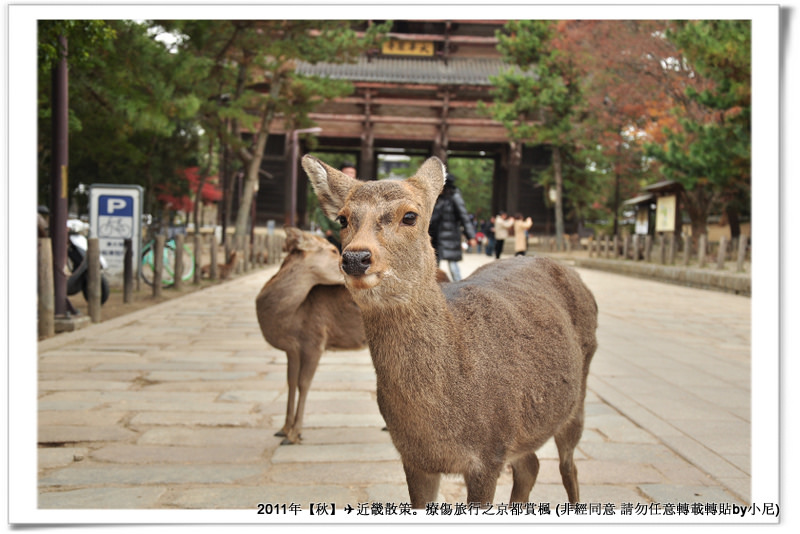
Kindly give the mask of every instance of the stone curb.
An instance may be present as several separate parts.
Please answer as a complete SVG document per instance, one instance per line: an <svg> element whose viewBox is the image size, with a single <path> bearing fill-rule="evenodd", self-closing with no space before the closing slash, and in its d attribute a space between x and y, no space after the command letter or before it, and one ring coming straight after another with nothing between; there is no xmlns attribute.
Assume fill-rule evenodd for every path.
<svg viewBox="0 0 800 534"><path fill-rule="evenodd" d="M577 267L601 270L629 276L633 276L702 289L708 289L728 292L743 296L751 296L751 275L744 273L733 273L713 270L661 265L627 261L579 258L574 258L570 261Z"/></svg>

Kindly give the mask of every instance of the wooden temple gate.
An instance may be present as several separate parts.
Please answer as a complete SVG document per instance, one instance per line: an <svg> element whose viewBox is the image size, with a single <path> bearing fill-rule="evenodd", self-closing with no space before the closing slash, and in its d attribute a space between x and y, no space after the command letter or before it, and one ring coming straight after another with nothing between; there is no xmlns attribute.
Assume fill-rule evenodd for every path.
<svg viewBox="0 0 800 534"><path fill-rule="evenodd" d="M320 129L316 152L346 152L357 165L359 179L375 179L380 154L435 155L446 162L449 157L482 157L494 160L492 211L505 210L512 214L519 211L534 218L534 233L548 233L552 229L553 211L545 205L543 189L529 178L549 164L549 151L543 147L509 142L505 128L478 109L478 101L491 102L489 77L507 68L496 48L495 30L501 28L505 21L418 21L395 21L389 41L380 50L363 56L354 64L297 64L297 72L350 80L355 88L354 94L321 104L309 115ZM255 208L255 223L260 226L271 220L286 224L292 208L291 182L292 162L292 131L286 131L282 120L276 120L272 126ZM307 221L305 195L307 180L303 171L298 170L296 221ZM302 155L307 149L301 145L297 152Z"/></svg>

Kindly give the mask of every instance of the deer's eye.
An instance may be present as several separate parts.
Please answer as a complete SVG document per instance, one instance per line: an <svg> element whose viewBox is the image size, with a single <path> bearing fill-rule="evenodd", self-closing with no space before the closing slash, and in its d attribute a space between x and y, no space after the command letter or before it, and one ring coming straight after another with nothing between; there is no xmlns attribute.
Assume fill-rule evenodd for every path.
<svg viewBox="0 0 800 534"><path fill-rule="evenodd" d="M336 220L342 228L346 228L348 223L347 219L345 216L341 215L336 218Z"/></svg>
<svg viewBox="0 0 800 534"><path fill-rule="evenodd" d="M402 221L402 225L407 226L413 226L416 224L418 215L416 213L412 212L408 212L403 216Z"/></svg>

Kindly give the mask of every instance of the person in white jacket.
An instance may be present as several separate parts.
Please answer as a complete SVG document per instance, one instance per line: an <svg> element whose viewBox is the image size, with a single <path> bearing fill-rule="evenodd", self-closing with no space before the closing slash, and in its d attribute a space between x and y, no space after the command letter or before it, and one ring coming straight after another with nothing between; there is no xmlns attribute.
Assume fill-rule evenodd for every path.
<svg viewBox="0 0 800 534"><path fill-rule="evenodd" d="M515 256L525 256L527 249L527 232L532 226L532 220L530 216L523 220L523 214L519 213L514 216Z"/></svg>
<svg viewBox="0 0 800 534"><path fill-rule="evenodd" d="M503 249L505 239L509 236L509 229L514 225L514 219L509 217L506 211L501 211L495 218L495 258L499 260Z"/></svg>

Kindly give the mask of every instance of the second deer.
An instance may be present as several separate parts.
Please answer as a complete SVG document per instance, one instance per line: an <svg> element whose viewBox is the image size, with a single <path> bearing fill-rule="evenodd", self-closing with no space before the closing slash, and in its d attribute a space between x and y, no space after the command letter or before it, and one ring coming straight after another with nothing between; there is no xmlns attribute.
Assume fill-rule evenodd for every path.
<svg viewBox="0 0 800 534"><path fill-rule="evenodd" d="M483 505L493 502L498 477L507 461L513 469L512 502L527 502L540 468L536 451L552 436L558 449L560 474L570 502L579 501L578 479L573 454L582 434L587 376L596 345L597 307L593 296L574 271L546 258L520 257L487 264L463 281L439 286L436 282L436 261L428 233L430 216L445 179L444 165L434 157L426 161L412 178L402 181L357 181L308 155L301 160L327 216L340 222L343 251L341 262L346 286L361 310L377 379L378 404L403 464L412 506L419 509L436 500L441 473L461 473L465 478L468 502Z"/></svg>
<svg viewBox="0 0 800 534"><path fill-rule="evenodd" d="M356 350L367 346L364 329L359 310L343 284L344 280L339 268L339 251L331 244L318 236L293 228L285 228L287 236L285 247L288 254L277 273L264 285L256 298L256 313L263 337L273 346L287 353L288 400L284 427L275 435L286 437L281 444L295 444L300 442L306 398L322 353L327 349Z"/></svg>

